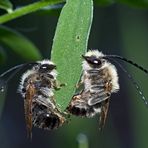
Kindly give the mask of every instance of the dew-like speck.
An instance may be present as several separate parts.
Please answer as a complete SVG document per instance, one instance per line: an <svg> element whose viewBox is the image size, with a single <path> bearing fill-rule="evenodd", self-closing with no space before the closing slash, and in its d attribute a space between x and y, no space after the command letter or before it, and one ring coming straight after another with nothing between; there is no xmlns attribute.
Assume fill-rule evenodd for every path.
<svg viewBox="0 0 148 148"><path fill-rule="evenodd" d="M1 87L0 90L2 92L4 92L4 87Z"/></svg>

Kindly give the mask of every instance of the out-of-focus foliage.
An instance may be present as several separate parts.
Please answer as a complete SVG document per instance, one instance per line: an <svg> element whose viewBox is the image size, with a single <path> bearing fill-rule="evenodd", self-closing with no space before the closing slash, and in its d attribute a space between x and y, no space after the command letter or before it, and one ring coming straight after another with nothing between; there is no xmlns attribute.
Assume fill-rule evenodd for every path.
<svg viewBox="0 0 148 148"><path fill-rule="evenodd" d="M85 52L87 48L87 44L90 31L91 23L92 25L93 5L92 0L74 0L67 0L67 2L62 11L59 18L53 43L52 49L52 53L51 57L53 61L57 64L59 75L59 79L62 83L66 83L68 85L64 87L61 90L56 93L56 96L58 104L60 104L63 110L66 108L75 90L75 85L77 82L80 76L81 70L81 55Z"/></svg>
<svg viewBox="0 0 148 148"><path fill-rule="evenodd" d="M40 0L42 1L38 1L27 5L20 8L15 9L14 11L8 14L3 14L5 15L0 16L0 24L5 23L9 21L25 15L36 11L48 6L49 7L50 5L52 9L52 6L63 2L63 0L48 0L44 1L46 0Z"/></svg>
<svg viewBox="0 0 148 148"><path fill-rule="evenodd" d="M107 6L112 4L116 1L114 0L94 0L95 4L97 4L99 6Z"/></svg>
<svg viewBox="0 0 148 148"><path fill-rule="evenodd" d="M59 4L58 4L50 6L44 7L35 13L43 15L46 15L44 14L49 15L54 15L57 14L58 16L65 3L61 3Z"/></svg>
<svg viewBox="0 0 148 148"><path fill-rule="evenodd" d="M137 63L148 69L148 57L147 59L148 51L148 22L147 20L148 16L145 11L133 11L129 9L123 13L124 8L123 10L122 7L119 12L119 18L121 18L119 22L120 29L120 33L122 37L122 46L124 53L129 58L133 60ZM129 92L128 96L130 100L132 108L131 115L131 120L132 128L134 129L133 133L135 136L135 143L136 143L135 147L138 148L147 148L148 146L147 135L148 137L148 120L147 116L148 112L148 106L144 104L144 103L141 97L135 87L135 86L132 85L130 81L125 82L128 86ZM135 80L139 85L147 100L148 94L148 90L147 92L148 84L148 75L139 70L132 67L132 66L128 65L128 69L129 73L131 73Z"/></svg>
<svg viewBox="0 0 148 148"><path fill-rule="evenodd" d="M12 3L8 0L0 0L0 8L5 10L9 13L13 12L12 11Z"/></svg>
<svg viewBox="0 0 148 148"><path fill-rule="evenodd" d="M116 1L122 4L125 4L132 7L144 8L148 8L148 0L118 0Z"/></svg>
<svg viewBox="0 0 148 148"><path fill-rule="evenodd" d="M22 35L17 32L5 27L1 26L0 27L0 43L5 45L9 47L14 52L20 56L25 59L32 60L37 60L41 59L41 54L39 52L38 48L29 40ZM1 55L3 56L2 53Z"/></svg>
<svg viewBox="0 0 148 148"><path fill-rule="evenodd" d="M99 5L100 6L107 6L113 4L119 4L117 3L122 4L126 4L127 6L141 8L148 8L148 0L95 0L95 4Z"/></svg>
<svg viewBox="0 0 148 148"><path fill-rule="evenodd" d="M55 9L54 5L61 4L63 2L65 2L65 0L43 0L36 2L32 4L28 4L28 5L21 8L17 9L14 11L12 11L12 5L10 1L8 0L1 0L0 3L0 8L4 9L8 11L8 13L11 12L10 14L2 15L0 18L0 23L4 23L8 21L12 20L16 18L33 12L48 6L49 7L51 8L49 9ZM115 3L128 4L126 5L135 7L144 8L148 8L148 1L146 0L94 0L96 5L97 3L100 6L107 6L112 4Z"/></svg>
<svg viewBox="0 0 148 148"><path fill-rule="evenodd" d="M0 65L5 62L6 58L6 54L3 48L1 46L0 49Z"/></svg>

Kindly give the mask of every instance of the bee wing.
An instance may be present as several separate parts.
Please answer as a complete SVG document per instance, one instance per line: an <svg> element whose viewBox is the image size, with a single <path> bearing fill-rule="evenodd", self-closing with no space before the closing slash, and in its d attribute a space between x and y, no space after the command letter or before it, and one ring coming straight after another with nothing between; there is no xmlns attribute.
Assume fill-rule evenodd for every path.
<svg viewBox="0 0 148 148"><path fill-rule="evenodd" d="M35 88L33 84L29 84L27 87L26 93L24 101L24 109L25 115L26 125L27 129L28 137L32 137L32 102L35 92Z"/></svg>
<svg viewBox="0 0 148 148"><path fill-rule="evenodd" d="M110 98L109 98L103 102L102 101L101 110L99 121L99 129L102 130L105 124L106 119L108 111L109 106L109 102Z"/></svg>
<svg viewBox="0 0 148 148"><path fill-rule="evenodd" d="M110 95L111 95L112 83L111 82L107 82L104 86L105 87L105 91L108 97L108 98L101 102L101 110L99 122L99 129L102 130L105 124L106 119L109 107Z"/></svg>

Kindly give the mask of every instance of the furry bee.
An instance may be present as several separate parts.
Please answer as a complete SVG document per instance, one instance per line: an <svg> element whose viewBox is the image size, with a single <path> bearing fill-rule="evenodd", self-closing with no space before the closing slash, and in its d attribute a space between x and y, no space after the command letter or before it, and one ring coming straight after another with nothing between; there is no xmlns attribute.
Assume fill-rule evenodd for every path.
<svg viewBox="0 0 148 148"><path fill-rule="evenodd" d="M22 77L18 91L24 98L24 102L25 116L28 132L31 133L32 125L32 124L37 127L44 129L50 130L52 129L56 129L63 124L66 120L64 116L64 113L60 112L56 104L54 96L54 90L56 90L60 89L60 85L57 82L56 76L57 77L56 65L52 62L48 60L42 60L44 61L39 61L37 65L33 66L32 69L27 71Z"/></svg>
<svg viewBox="0 0 148 148"><path fill-rule="evenodd" d="M56 104L54 96L54 90L57 90L61 88L61 86L57 81L56 77L57 77L56 65L52 62L48 60L42 60L44 61L40 61L33 63L29 63L32 67L32 68L26 71L22 76L18 90L18 91L22 96L24 99L24 108L26 124L27 128L28 136L31 137L32 131L32 126L34 126L40 128L49 130L56 129L64 124L66 120L65 115L65 114L61 112ZM24 65L17 66L13 68L7 72L1 75L0 78L1 78L5 75L11 71L21 70L19 69L29 64L22 64ZM1 83L1 87L2 85L4 83Z"/></svg>
<svg viewBox="0 0 148 148"><path fill-rule="evenodd" d="M106 119L109 106L109 104L110 98L112 93L115 93L119 91L120 86L119 86L117 69L114 65L109 62L109 58L113 58L114 59L116 58L121 59L139 68L145 72L148 73L148 71L142 67L136 64L131 61L119 56L115 55L105 55L97 50L90 50L84 55L82 55L83 60L82 65L82 75L80 80L76 87L78 93L75 94L72 98L67 109L70 113L76 115L76 116L87 117L92 117L99 113L100 117L99 122L99 127L101 130L104 126ZM141 95L146 104L148 103L147 102L137 83L133 82ZM132 77L128 73L128 77L133 81ZM122 69L126 72L123 68Z"/></svg>

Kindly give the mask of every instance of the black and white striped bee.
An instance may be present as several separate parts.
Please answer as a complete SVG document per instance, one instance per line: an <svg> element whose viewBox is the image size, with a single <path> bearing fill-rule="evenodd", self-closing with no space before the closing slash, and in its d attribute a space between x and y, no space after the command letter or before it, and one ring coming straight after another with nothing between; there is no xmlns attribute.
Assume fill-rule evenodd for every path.
<svg viewBox="0 0 148 148"><path fill-rule="evenodd" d="M22 96L24 99L24 108L27 130L30 137L32 133L32 126L35 126L40 128L49 130L56 129L64 124L66 120L65 115L65 114L60 111L54 97L54 90L59 90L61 86L62 85L58 84L56 77L57 77L56 65L52 62L48 60L42 60L44 61L39 61L34 63L24 64L14 67L1 75L0 74L1 85L0 85L2 89L4 88L2 88L6 82L2 81L4 76L13 71L17 72L19 70L31 64L32 68L26 71L22 76L19 87L18 91Z"/></svg>
<svg viewBox="0 0 148 148"><path fill-rule="evenodd" d="M115 66L108 61L110 60L121 59L137 67L146 73L148 73L148 71L142 67L136 64L131 61L119 56L115 55L105 55L97 50L90 50L84 55L82 55L83 60L82 65L82 75L80 80L76 86L77 93L76 91L76 93L72 98L67 109L71 114L78 116L85 117L89 117L89 118L94 116L98 113L100 116L99 123L99 127L101 130L104 126L108 111L110 98L112 93L116 93L119 89L118 74ZM148 103L147 102L141 90L136 82L132 79L131 75L128 74L128 76L132 81L135 85L140 94L145 102L146 105ZM127 71L117 62L122 69L123 71L127 73Z"/></svg>

